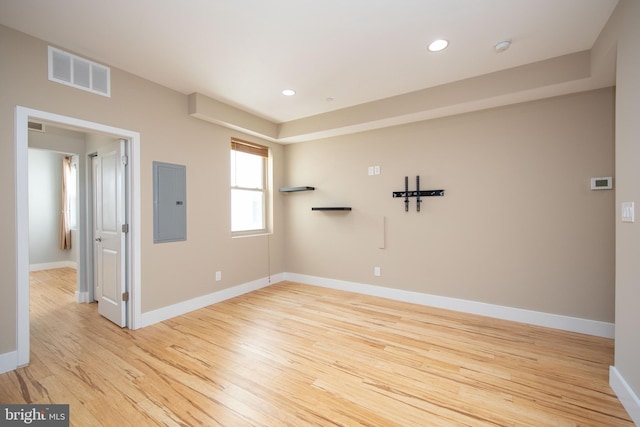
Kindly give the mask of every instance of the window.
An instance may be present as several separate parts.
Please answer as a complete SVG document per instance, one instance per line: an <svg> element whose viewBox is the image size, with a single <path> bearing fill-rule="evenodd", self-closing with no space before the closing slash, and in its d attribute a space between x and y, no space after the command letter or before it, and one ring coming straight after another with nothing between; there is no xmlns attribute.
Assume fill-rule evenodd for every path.
<svg viewBox="0 0 640 427"><path fill-rule="evenodd" d="M267 232L268 195L267 172L269 151L268 147L234 138L231 138L231 155L230 159L231 171L231 231L237 235L243 235L263 233Z"/></svg>

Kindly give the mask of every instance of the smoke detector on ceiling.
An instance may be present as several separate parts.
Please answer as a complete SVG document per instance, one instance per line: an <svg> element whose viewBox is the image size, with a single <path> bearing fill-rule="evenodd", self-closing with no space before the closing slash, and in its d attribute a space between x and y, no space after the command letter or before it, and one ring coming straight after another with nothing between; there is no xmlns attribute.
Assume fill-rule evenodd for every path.
<svg viewBox="0 0 640 427"><path fill-rule="evenodd" d="M511 44L511 40L504 40L499 42L494 46L496 53L500 53L505 51L509 48Z"/></svg>

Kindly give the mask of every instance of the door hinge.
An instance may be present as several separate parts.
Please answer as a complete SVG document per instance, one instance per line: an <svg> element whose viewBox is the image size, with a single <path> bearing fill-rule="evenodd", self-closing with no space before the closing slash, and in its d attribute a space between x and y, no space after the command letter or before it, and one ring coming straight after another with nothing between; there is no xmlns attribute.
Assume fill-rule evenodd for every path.
<svg viewBox="0 0 640 427"><path fill-rule="evenodd" d="M128 292L124 292L122 295L122 301L124 302L128 302L129 298L129 294Z"/></svg>
<svg viewBox="0 0 640 427"><path fill-rule="evenodd" d="M128 233L129 231L129 224L122 224L122 232L124 233Z"/></svg>
<svg viewBox="0 0 640 427"><path fill-rule="evenodd" d="M122 163L125 167L128 163L128 157L127 155L123 155L122 158Z"/></svg>

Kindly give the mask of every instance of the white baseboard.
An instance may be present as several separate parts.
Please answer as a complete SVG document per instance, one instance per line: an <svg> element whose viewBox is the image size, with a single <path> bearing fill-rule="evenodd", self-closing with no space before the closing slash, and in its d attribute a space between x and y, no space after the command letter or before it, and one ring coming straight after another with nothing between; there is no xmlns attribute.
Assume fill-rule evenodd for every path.
<svg viewBox="0 0 640 427"><path fill-rule="evenodd" d="M285 273L285 280L374 296L423 305L519 322L608 338L615 338L615 333L614 323L610 323L547 313L460 299L427 294L358 283L292 273Z"/></svg>
<svg viewBox="0 0 640 427"><path fill-rule="evenodd" d="M4 354L0 354L0 374L1 374L17 369L18 365L17 351L12 351Z"/></svg>
<svg viewBox="0 0 640 427"><path fill-rule="evenodd" d="M622 376L615 366L610 366L609 384L635 424L640 426L640 399L634 392Z"/></svg>
<svg viewBox="0 0 640 427"><path fill-rule="evenodd" d="M76 303L90 303L89 296L89 292L87 291L76 291L75 294L75 299Z"/></svg>
<svg viewBox="0 0 640 427"><path fill-rule="evenodd" d="M29 272L37 271L68 267L69 268L77 269L77 263L73 261L61 261L57 262L46 263L36 264L29 264Z"/></svg>
<svg viewBox="0 0 640 427"><path fill-rule="evenodd" d="M140 323L140 327L145 327L181 315L232 298L260 289L284 280L284 273L279 273L268 278L264 278L222 290L206 295L141 314Z"/></svg>

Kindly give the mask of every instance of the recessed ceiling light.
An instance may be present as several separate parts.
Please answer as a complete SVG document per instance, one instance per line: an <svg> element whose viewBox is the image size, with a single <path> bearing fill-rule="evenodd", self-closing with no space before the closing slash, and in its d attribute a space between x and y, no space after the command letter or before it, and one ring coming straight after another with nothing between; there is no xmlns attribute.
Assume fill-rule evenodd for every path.
<svg viewBox="0 0 640 427"><path fill-rule="evenodd" d="M429 44L428 49L432 52L436 52L440 51L444 49L448 46L449 42L446 40L442 39L438 39Z"/></svg>
<svg viewBox="0 0 640 427"><path fill-rule="evenodd" d="M295 90L290 89L286 89L282 91L282 94L286 96L292 96L296 94Z"/></svg>

